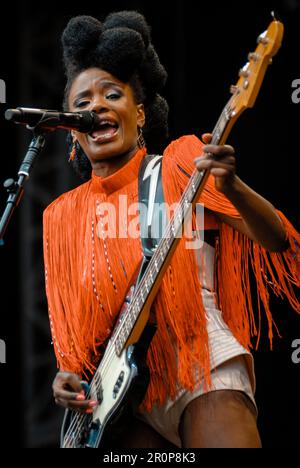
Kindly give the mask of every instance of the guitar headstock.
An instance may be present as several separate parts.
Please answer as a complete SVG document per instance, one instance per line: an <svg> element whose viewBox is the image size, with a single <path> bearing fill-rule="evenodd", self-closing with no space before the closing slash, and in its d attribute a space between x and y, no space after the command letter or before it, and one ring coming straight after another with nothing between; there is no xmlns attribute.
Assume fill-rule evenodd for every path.
<svg viewBox="0 0 300 468"><path fill-rule="evenodd" d="M244 67L239 72L239 79L236 85L231 87L231 92L233 95L229 103L232 117L238 117L242 111L254 105L258 93L267 68L270 63L272 63L272 58L277 52L281 45L284 28L282 23L274 19L270 24L267 30L260 35L257 40L258 44L254 52L249 53L248 57L248 61Z"/></svg>

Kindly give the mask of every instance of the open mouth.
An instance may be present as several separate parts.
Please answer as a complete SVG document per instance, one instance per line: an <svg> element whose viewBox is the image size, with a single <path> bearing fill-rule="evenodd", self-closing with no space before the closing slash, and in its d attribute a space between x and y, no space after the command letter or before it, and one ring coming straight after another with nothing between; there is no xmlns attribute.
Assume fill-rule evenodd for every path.
<svg viewBox="0 0 300 468"><path fill-rule="evenodd" d="M103 120L100 124L97 129L90 133L89 134L89 135L93 141L97 142L102 141L106 141L111 139L114 138L118 131L119 127L119 125L115 122L108 120Z"/></svg>

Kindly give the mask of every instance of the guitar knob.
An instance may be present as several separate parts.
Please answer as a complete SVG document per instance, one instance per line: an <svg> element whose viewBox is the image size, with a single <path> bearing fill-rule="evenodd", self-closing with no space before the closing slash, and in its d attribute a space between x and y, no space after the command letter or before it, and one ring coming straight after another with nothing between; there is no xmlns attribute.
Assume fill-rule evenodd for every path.
<svg viewBox="0 0 300 468"><path fill-rule="evenodd" d="M257 43L264 44L262 45L267 45L269 43L269 39L266 37L265 36L266 33L264 33L260 35L257 39Z"/></svg>
<svg viewBox="0 0 300 468"><path fill-rule="evenodd" d="M238 86L234 85L231 85L230 89L230 93L233 94L238 93L239 91L239 90Z"/></svg>
<svg viewBox="0 0 300 468"><path fill-rule="evenodd" d="M247 69L243 68L244 69L240 69L239 74L240 77L243 77L248 78L250 74L250 73Z"/></svg>
<svg viewBox="0 0 300 468"><path fill-rule="evenodd" d="M248 54L248 59L249 61L254 60L252 61L257 62L260 58L259 54L255 53L256 52L252 52Z"/></svg>

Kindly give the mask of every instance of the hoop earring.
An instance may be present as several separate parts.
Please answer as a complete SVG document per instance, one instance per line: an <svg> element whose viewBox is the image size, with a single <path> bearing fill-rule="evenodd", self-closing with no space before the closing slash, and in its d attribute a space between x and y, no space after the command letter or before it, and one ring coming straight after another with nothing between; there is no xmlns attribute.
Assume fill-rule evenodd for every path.
<svg viewBox="0 0 300 468"><path fill-rule="evenodd" d="M138 127L139 133L138 132L137 144L140 149L145 148L146 145L145 142L142 129L141 127Z"/></svg>
<svg viewBox="0 0 300 468"><path fill-rule="evenodd" d="M79 145L77 141L76 140L73 144L72 149L70 153L68 162L74 161L74 160L76 157L76 153L79 149Z"/></svg>

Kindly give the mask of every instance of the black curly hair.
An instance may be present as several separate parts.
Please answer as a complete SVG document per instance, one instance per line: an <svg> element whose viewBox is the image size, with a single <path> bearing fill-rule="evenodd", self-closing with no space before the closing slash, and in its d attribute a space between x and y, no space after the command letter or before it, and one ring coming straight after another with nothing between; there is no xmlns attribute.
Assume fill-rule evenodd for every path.
<svg viewBox="0 0 300 468"><path fill-rule="evenodd" d="M68 111L68 98L71 86L75 78L83 71L92 67L98 67L110 73L125 83L129 84L133 91L136 103L143 103L145 110L145 125L143 129L143 133L149 153L160 153L164 148L168 135L168 106L166 101L159 93L165 84L167 77L166 70L161 64L151 41L150 29L143 15L134 11L122 11L109 14L102 23L92 16L78 16L71 19L62 34L63 56L67 81L64 94L64 110ZM74 169L84 181L90 179L92 170L90 162L81 147L72 163ZM67 138L70 151L73 143L70 132Z"/></svg>

